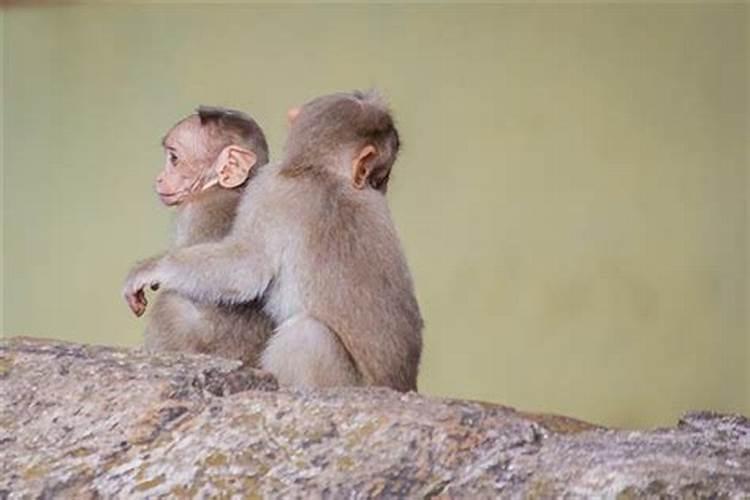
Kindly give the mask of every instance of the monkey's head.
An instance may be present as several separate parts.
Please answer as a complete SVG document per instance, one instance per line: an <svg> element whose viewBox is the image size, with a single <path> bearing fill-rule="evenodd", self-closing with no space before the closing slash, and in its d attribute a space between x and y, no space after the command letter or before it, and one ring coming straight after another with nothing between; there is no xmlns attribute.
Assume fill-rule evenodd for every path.
<svg viewBox="0 0 750 500"><path fill-rule="evenodd" d="M181 204L192 195L216 185L226 189L243 188L254 167L266 164L269 156L267 143L262 129L250 116L239 111L222 108L201 106L195 113L181 120L169 131L162 141L166 156L164 165L156 180L155 189L162 202L169 206Z"/></svg>
<svg viewBox="0 0 750 500"><path fill-rule="evenodd" d="M385 193L392 166L396 159L400 145L399 136L389 109L380 95L373 91L365 92L356 91L349 93L337 93L316 98L300 107L291 109L288 114L290 129L286 147L286 174L296 175L309 170L334 169L337 174L348 176L354 189L363 189L369 186Z"/></svg>

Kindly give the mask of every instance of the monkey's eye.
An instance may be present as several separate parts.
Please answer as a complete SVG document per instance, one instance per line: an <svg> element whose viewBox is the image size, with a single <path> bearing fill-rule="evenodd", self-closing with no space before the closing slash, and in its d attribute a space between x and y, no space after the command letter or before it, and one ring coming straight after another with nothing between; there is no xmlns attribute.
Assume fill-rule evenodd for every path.
<svg viewBox="0 0 750 500"><path fill-rule="evenodd" d="M169 154L169 160L173 165L177 163L178 159L177 155L175 153L171 152Z"/></svg>

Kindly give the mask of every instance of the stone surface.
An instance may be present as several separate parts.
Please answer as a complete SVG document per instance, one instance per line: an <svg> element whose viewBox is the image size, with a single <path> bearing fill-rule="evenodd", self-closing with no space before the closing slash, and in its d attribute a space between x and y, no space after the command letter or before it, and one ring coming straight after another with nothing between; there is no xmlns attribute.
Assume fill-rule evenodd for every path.
<svg viewBox="0 0 750 500"><path fill-rule="evenodd" d="M381 498L589 497L632 498L648 497L701 498L710 496L750 498L750 422L746 417L705 413L688 414L673 428L645 432L609 430L564 417L528 414L486 403L430 398L382 389L345 389L318 391L279 389L272 377L230 361L202 356L150 355L137 351L20 338L0 341L0 498L188 497Z"/></svg>

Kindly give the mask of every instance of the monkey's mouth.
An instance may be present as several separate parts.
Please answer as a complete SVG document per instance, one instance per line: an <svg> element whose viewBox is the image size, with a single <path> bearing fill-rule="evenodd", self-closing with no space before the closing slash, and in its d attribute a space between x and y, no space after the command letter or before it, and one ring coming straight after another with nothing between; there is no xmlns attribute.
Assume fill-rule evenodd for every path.
<svg viewBox="0 0 750 500"><path fill-rule="evenodd" d="M163 204L169 206L176 205L180 203L182 197L180 193L164 193L157 191L157 194Z"/></svg>

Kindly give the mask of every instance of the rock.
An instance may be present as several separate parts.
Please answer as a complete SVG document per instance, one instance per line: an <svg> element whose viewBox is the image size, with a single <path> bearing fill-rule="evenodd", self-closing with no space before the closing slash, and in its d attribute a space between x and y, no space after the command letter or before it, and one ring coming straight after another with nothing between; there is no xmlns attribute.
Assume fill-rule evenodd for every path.
<svg viewBox="0 0 750 500"><path fill-rule="evenodd" d="M202 356L148 355L141 351L18 338L0 341L0 498L189 497L416 497L420 498L547 497L750 497L750 420L741 416L695 413L685 416L675 428L647 431L609 430L565 417L527 414L505 407L479 402L439 399L375 388L323 390L279 389L272 376L242 366L237 362Z"/></svg>

